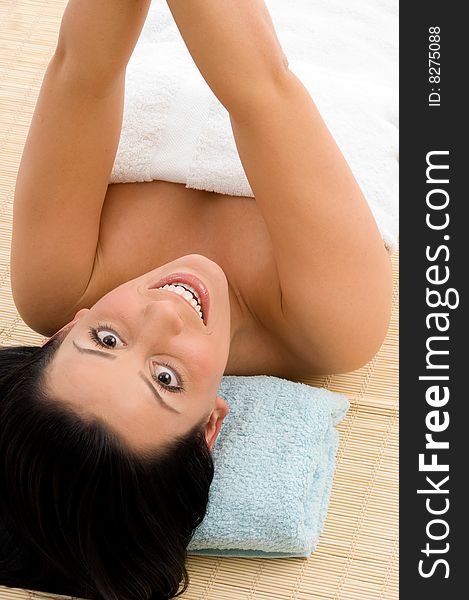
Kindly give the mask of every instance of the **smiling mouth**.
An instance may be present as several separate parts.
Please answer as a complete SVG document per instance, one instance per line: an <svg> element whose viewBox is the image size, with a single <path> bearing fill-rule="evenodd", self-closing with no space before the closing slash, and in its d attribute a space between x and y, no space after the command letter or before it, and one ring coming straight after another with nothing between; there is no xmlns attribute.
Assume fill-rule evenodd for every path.
<svg viewBox="0 0 469 600"><path fill-rule="evenodd" d="M200 299L198 295L195 290L191 289L185 284L178 283L176 284L167 284L156 289L164 289L172 292L182 297L195 311L198 315L203 322L203 313L201 307Z"/></svg>
<svg viewBox="0 0 469 600"><path fill-rule="evenodd" d="M195 275L187 273L172 273L149 287L149 289L164 289L180 296L191 306L205 325L207 325L208 308L210 303L210 298L208 290L204 283Z"/></svg>

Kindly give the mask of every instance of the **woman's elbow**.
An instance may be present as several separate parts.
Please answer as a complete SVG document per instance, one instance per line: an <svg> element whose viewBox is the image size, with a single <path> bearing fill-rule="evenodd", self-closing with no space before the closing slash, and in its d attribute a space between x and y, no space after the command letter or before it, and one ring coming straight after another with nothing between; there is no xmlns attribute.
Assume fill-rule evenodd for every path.
<svg viewBox="0 0 469 600"><path fill-rule="evenodd" d="M345 346L342 356L338 360L337 368L334 372L338 374L351 372L360 369L369 363L379 352L383 344L388 333L392 314L392 294L388 293L382 301L376 301L374 308L370 313L364 314L360 322L355 325L353 332L344 338Z"/></svg>

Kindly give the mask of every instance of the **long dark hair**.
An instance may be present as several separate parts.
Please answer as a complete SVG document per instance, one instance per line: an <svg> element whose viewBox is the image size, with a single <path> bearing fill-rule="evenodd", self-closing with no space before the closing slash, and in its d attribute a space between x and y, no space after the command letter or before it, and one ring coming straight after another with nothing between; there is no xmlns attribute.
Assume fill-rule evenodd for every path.
<svg viewBox="0 0 469 600"><path fill-rule="evenodd" d="M206 443L202 421L184 436L165 448L145 453L136 453L99 418L85 419L63 403L55 401L45 393L43 373L64 337L58 336L42 347L19 346L0 349L0 584L101 600L156 600L173 598L183 593L189 585L189 576L185 566L186 549L195 529L205 516L214 469L211 452Z"/></svg>

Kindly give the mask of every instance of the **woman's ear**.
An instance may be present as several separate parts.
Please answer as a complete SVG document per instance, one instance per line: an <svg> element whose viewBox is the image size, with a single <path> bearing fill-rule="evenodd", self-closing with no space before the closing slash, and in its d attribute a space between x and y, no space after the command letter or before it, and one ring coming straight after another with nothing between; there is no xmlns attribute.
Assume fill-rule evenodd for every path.
<svg viewBox="0 0 469 600"><path fill-rule="evenodd" d="M207 444L211 450L212 450L219 433L223 421L229 410L227 402L221 397L217 396L216 398L215 407L210 416L207 422L205 432Z"/></svg>

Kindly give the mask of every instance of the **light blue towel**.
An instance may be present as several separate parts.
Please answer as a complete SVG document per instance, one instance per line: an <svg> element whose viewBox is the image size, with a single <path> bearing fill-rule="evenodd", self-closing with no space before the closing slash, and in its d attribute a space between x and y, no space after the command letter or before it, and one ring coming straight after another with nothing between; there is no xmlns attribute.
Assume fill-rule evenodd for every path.
<svg viewBox="0 0 469 600"><path fill-rule="evenodd" d="M188 548L188 553L198 555L254 557L307 557L313 552L318 542L326 516L335 468L338 434L335 427L343 418L349 407L349 401L345 395L276 377L263 376L223 376L218 392L228 403L230 410L224 420L213 450L215 469L206 516L195 532Z"/></svg>

